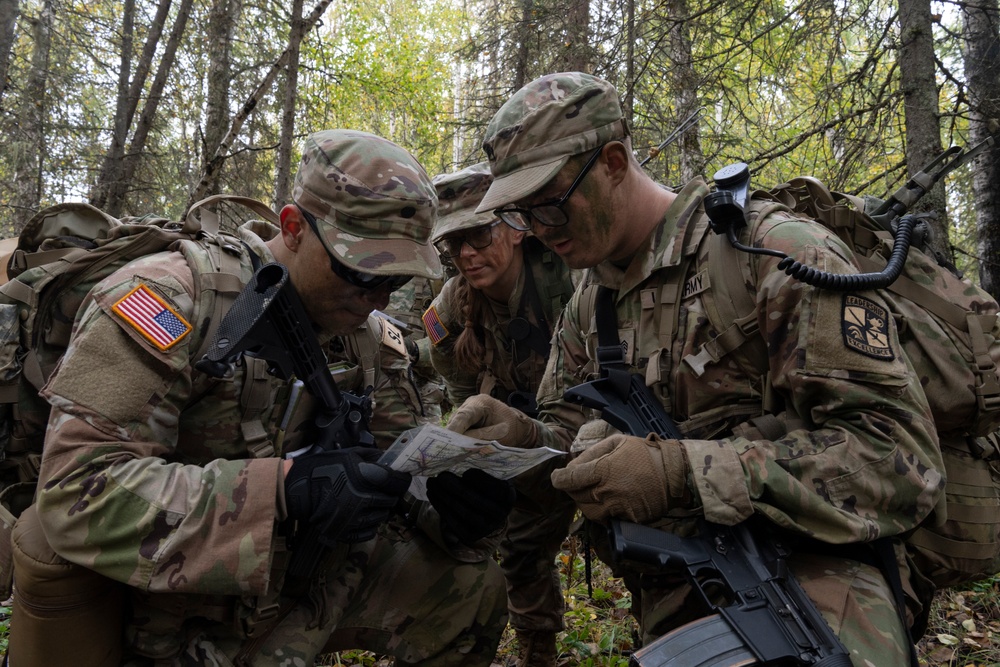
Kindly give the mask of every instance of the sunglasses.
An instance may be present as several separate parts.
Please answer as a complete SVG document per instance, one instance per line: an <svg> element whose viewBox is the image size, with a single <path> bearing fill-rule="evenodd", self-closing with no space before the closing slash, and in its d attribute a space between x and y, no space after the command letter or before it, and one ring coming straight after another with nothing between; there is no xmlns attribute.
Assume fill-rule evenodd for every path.
<svg viewBox="0 0 1000 667"><path fill-rule="evenodd" d="M533 221L549 227L558 227L567 224L568 219L562 207L582 182L595 163L603 148L603 145L594 152L569 188L561 198L523 208L519 207L510 207L494 209L494 213L509 226L518 231L530 231Z"/></svg>
<svg viewBox="0 0 1000 667"><path fill-rule="evenodd" d="M491 245L493 238L493 229L502 221L498 219L491 223L468 230L463 233L452 234L434 243L435 247L441 256L448 259L453 259L460 256L463 244L468 244L472 249L481 250Z"/></svg>
<svg viewBox="0 0 1000 667"><path fill-rule="evenodd" d="M339 277L354 286L367 290L374 290L387 285L390 292L400 289L413 278L409 275L378 275L359 271L344 264L327 248L318 229L317 220L313 215L296 203L297 207L322 245L329 258L332 271Z"/></svg>

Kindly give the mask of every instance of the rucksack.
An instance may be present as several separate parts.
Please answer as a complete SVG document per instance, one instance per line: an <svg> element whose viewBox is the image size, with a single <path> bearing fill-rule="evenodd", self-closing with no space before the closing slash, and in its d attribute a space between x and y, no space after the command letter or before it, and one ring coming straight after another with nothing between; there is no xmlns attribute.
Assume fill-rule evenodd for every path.
<svg viewBox="0 0 1000 667"><path fill-rule="evenodd" d="M191 266L197 289L210 297L199 301L204 313L216 326L249 277L241 267L242 248L238 237L219 230L217 215L207 207L227 201L244 206L271 223L278 224L277 214L260 201L243 197L216 194L193 205L182 222L151 216L119 220L86 203L65 203L43 209L28 221L7 264L7 282L0 286L0 597L7 599L10 585L10 532L17 516L33 502L50 405L38 395L66 350L77 312L91 287L136 258L171 249L182 251ZM214 326L205 331L199 345L206 349L214 333Z"/></svg>
<svg viewBox="0 0 1000 667"><path fill-rule="evenodd" d="M1000 377L997 366L1000 361L1000 307L993 297L915 245L909 249L901 275L882 292L896 323L902 349L912 364L928 399L939 437L945 467L947 516L929 520L904 540L918 570L939 587L955 586L988 577L1000 571ZM822 182L810 177L799 177L771 189L752 193L745 209L751 238L758 238L758 228L772 212L781 211L816 221L832 230L852 249L863 271L873 273L883 270L894 246L893 235L870 216L882 201L831 192ZM713 295L718 331L726 331L735 321L745 341L753 337L756 321L753 300L747 289L750 267L749 255L735 251L721 234L709 239ZM766 374L767 360L761 348L737 343L731 347L740 362Z"/></svg>

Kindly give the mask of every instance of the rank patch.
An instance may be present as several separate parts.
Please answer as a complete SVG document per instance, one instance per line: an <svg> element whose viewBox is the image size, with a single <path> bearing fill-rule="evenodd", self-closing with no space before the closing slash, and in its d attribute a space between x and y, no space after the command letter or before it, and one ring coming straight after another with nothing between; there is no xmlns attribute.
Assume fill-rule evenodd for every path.
<svg viewBox="0 0 1000 667"><path fill-rule="evenodd" d="M422 320L429 338L434 346L449 336L449 332L440 319L435 307L431 306L423 315Z"/></svg>
<svg viewBox="0 0 1000 667"><path fill-rule="evenodd" d="M847 348L876 359L891 361L896 357L890 343L888 328L890 320L888 311L878 304L868 299L847 293L843 298L842 331L844 343Z"/></svg>
<svg viewBox="0 0 1000 667"><path fill-rule="evenodd" d="M114 305L112 310L161 351L166 351L191 331L191 325L163 300L144 284L140 284Z"/></svg>

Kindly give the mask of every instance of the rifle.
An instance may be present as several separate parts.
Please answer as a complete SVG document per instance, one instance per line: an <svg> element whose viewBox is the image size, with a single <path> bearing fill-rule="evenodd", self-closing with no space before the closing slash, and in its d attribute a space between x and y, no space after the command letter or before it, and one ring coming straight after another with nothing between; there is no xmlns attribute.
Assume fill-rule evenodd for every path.
<svg viewBox="0 0 1000 667"><path fill-rule="evenodd" d="M238 296L222 321L207 352L194 366L212 377L231 377L234 365L243 354L269 361L269 373L287 381L295 377L316 401L318 406L310 425L315 439L310 451L322 451L352 446L374 446L374 438L367 427L372 412L370 398L340 391L332 377L326 359L301 300L289 278L287 269L277 262L260 267ZM314 524L296 531L288 575L291 580L304 581L311 577L327 548L334 545L339 535Z"/></svg>
<svg viewBox="0 0 1000 667"><path fill-rule="evenodd" d="M787 567L788 550L778 544L758 538L745 522L731 527L701 521L699 535L688 538L626 521L611 519L609 531L612 553L617 562L627 561L682 572L712 614L662 636L636 652L629 658L631 667L686 667L758 664L767 665L813 665L821 667L849 667L852 663L846 650ZM652 431L665 438L680 439L684 436L639 375L615 368L605 370L602 377L567 390L563 399L600 411L603 418L622 432L643 437ZM722 584L723 604L715 603Z"/></svg>

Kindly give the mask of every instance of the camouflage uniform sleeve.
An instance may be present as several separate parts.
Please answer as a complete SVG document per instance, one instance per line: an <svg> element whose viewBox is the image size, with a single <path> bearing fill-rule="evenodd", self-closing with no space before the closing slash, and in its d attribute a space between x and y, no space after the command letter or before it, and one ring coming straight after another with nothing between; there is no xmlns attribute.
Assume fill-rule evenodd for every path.
<svg viewBox="0 0 1000 667"><path fill-rule="evenodd" d="M410 359L403 343L400 331L390 323L371 315L367 328L356 335L372 335L377 338L379 347L378 373L372 394L373 410L371 429L379 449L387 449L403 431L418 426L422 410L417 390L414 383Z"/></svg>
<svg viewBox="0 0 1000 667"><path fill-rule="evenodd" d="M909 363L903 354L891 316L879 292L837 292L809 287L776 270L777 259L768 257L755 266L758 322L767 342L772 387L784 400L792 423L802 424L775 440L734 437L723 440L683 440L691 471L691 485L697 490L707 519L730 525L758 511L784 527L835 543L866 541L911 530L943 500L943 468L929 406ZM763 246L780 250L811 266L835 273L857 273L843 244L817 225L783 217L767 224Z"/></svg>
<svg viewBox="0 0 1000 667"><path fill-rule="evenodd" d="M424 316L424 323L431 341L430 354L434 368L445 383L448 398L452 405L457 406L473 395L477 394L479 389L479 373L460 368L455 361L454 348L456 340L464 327L464 323L455 303L458 283L458 276L447 282ZM436 329L439 335L435 336L432 329Z"/></svg>
<svg viewBox="0 0 1000 667"><path fill-rule="evenodd" d="M579 430L590 418L590 412L561 399L566 390L587 380L589 374L594 372L595 366L588 356L585 331L579 320L581 290L578 289L567 303L555 326L549 358L537 394L540 424L538 446L545 446L568 452L574 438Z"/></svg>
<svg viewBox="0 0 1000 667"><path fill-rule="evenodd" d="M236 452L202 451L203 456L179 455L178 440L195 440L215 424L191 424L182 414L192 401L191 330L171 345L153 344L114 309L131 290L149 290L178 319L172 335L179 334L194 317L192 276L180 253L153 255L109 277L92 291L76 323L69 349L42 394L53 407L48 429L37 503L44 531L54 550L67 559L142 590L218 594L263 593L268 583L281 467L278 459L236 460Z"/></svg>

